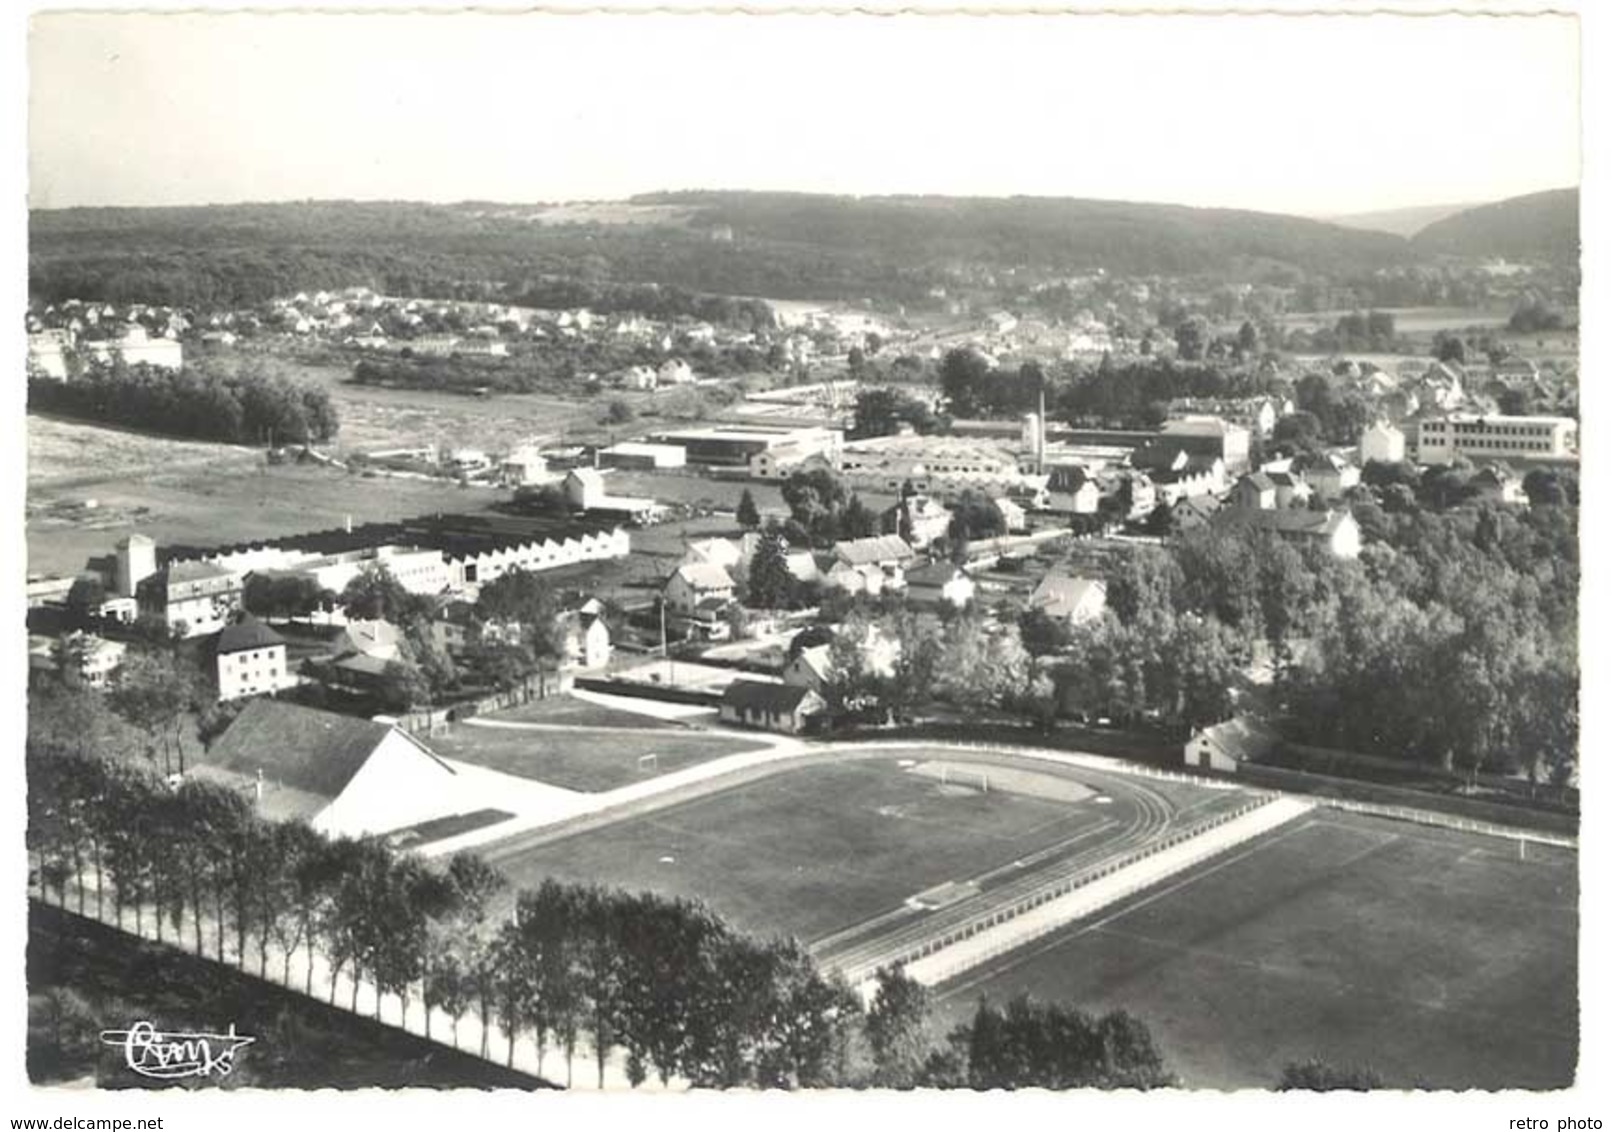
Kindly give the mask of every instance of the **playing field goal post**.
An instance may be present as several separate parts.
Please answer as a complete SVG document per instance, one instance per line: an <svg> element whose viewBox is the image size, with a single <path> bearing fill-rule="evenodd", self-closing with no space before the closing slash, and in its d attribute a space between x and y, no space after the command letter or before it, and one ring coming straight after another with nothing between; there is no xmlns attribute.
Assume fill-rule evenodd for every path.
<svg viewBox="0 0 1613 1132"><path fill-rule="evenodd" d="M658 773L658 755L652 752L642 755L637 758L637 768L640 773Z"/></svg>
<svg viewBox="0 0 1613 1132"><path fill-rule="evenodd" d="M990 780L987 772L971 768L967 769L954 767L943 763L940 768L940 780L943 785L954 784L977 790L983 794L990 793Z"/></svg>

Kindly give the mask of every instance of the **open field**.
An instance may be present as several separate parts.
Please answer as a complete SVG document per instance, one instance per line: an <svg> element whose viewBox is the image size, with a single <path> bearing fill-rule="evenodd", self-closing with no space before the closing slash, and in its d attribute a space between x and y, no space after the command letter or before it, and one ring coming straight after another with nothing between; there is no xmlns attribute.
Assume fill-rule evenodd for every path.
<svg viewBox="0 0 1613 1132"><path fill-rule="evenodd" d="M327 389L338 411L342 427L335 443L340 450L355 451L435 443L444 447L471 447L499 451L531 438L543 444L579 443L604 435L597 422L606 400L539 394L505 394L483 399L450 392L387 388L351 383L347 366L306 364L277 357L274 365L295 379Z"/></svg>
<svg viewBox="0 0 1613 1132"><path fill-rule="evenodd" d="M1510 307L1491 308L1435 307L1414 307L1410 308L1374 308L1394 316L1396 333L1416 335L1455 330L1504 327L1513 313ZM1288 313L1277 320L1285 327L1334 327L1340 319L1352 313L1348 310Z"/></svg>
<svg viewBox="0 0 1613 1132"><path fill-rule="evenodd" d="M647 714L595 704L569 695L560 695L532 701L524 705L484 716L488 719L575 726L593 726L635 728L650 730L667 730L671 727L666 721Z"/></svg>
<svg viewBox="0 0 1613 1132"><path fill-rule="evenodd" d="M458 725L447 734L430 738L431 748L449 758L571 790L601 792L726 755L761 748L757 742L720 735L638 727L635 731L581 730L535 730ZM653 752L659 758L654 772L638 770L637 758Z"/></svg>
<svg viewBox="0 0 1613 1132"><path fill-rule="evenodd" d="M704 900L742 930L816 940L900 907L907 898L942 884L1005 869L1069 842L1089 847L1142 820L1137 801L1118 792L1108 801L1071 804L997 791L984 794L906 772L901 761L921 761L931 754L916 749L908 760L883 757L799 767L594 830L526 849L498 862L516 887L535 885L545 877L596 882ZM1185 805L1198 788L1173 789L1172 803Z"/></svg>
<svg viewBox="0 0 1613 1132"><path fill-rule="evenodd" d="M542 1084L533 1078L316 1001L162 945L139 941L116 931L30 902L27 965L29 1079L42 1085L95 1077L100 1088L138 1088L149 1082L125 1069L118 1051L100 1044L96 1037L102 1028L122 1028L141 1018L174 1030L219 1030L232 1021L239 1033L256 1039L242 1051L224 1087L295 1088L537 1088ZM56 1045L49 993L58 989L79 997L80 1013L62 1020L63 1043ZM220 1087L216 1076L205 1088Z"/></svg>
<svg viewBox="0 0 1613 1132"><path fill-rule="evenodd" d="M1394 1087L1561 1088L1573 1082L1577 1052L1577 853L1531 845L1522 861L1513 842L1319 810L1163 888L1003 958L992 969L943 988L942 1008L951 1018L965 1018L982 992L998 1002L1021 991L1094 1009L1124 1008L1148 1023L1172 1068L1192 1087L1270 1087L1286 1062L1317 1055L1335 1063L1369 1063Z"/></svg>
<svg viewBox="0 0 1613 1132"><path fill-rule="evenodd" d="M148 475L156 471L207 470L217 473L252 470L263 463L262 453L256 449L220 443L169 439L31 413L27 418L28 480L30 489L73 489L78 487Z"/></svg>
<svg viewBox="0 0 1613 1132"><path fill-rule="evenodd" d="M225 449L221 460L174 467L167 459L175 442L142 438L99 427L29 418L29 426L51 436L47 451L65 459L77 442L85 447L79 475L67 477L62 459L30 459L29 507L42 509L57 501L97 500L97 509L69 522L38 511L28 516L29 572L67 574L80 570L89 555L110 553L117 537L137 529L163 544L211 545L337 527L350 515L355 522L392 520L439 511L478 511L503 495L489 489L463 488L452 483L366 477L311 465L268 465L259 453ZM110 456L100 459L104 444Z"/></svg>

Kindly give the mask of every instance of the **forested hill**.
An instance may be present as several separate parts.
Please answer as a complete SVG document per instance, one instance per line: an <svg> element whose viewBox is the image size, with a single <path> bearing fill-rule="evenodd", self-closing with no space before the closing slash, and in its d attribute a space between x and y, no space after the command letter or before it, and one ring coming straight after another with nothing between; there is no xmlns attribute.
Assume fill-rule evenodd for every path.
<svg viewBox="0 0 1613 1132"><path fill-rule="evenodd" d="M1427 226L1413 237L1412 244L1423 254L1444 254L1478 258L1497 257L1523 262L1547 261L1565 263L1576 262L1579 254L1579 189L1569 188L1530 194L1468 209Z"/></svg>
<svg viewBox="0 0 1613 1132"><path fill-rule="evenodd" d="M971 270L1015 266L1070 272L1101 268L1119 274L1244 274L1286 268L1324 275L1354 275L1408 260L1413 248L1399 237L1282 215L1146 204L1042 198L855 198L796 194L697 192L657 194L627 202L586 206L321 202L140 209L39 210L30 215L30 292L41 299L80 298L193 305L248 304L296 291L364 284L392 293L445 295L508 287L513 294L543 294L558 279L595 283L650 283L694 292L786 298L879 298L909 302Z"/></svg>
<svg viewBox="0 0 1613 1132"><path fill-rule="evenodd" d="M1245 261L1269 261L1327 274L1368 271L1409 258L1403 239L1288 215L1158 204L1042 197L976 198L921 196L851 197L810 194L692 191L660 193L633 198L634 203L694 207L696 226L729 226L738 240L812 246L845 254L871 253L893 261L967 263L1080 269L1102 267L1121 274L1186 274L1228 270Z"/></svg>

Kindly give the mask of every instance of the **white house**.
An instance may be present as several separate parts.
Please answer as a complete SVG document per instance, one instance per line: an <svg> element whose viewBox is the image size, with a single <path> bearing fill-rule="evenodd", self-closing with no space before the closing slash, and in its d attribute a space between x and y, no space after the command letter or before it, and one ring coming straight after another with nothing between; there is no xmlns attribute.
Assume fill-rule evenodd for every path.
<svg viewBox="0 0 1613 1132"><path fill-rule="evenodd" d="M1314 511L1306 509L1283 509L1261 510L1228 507L1217 511L1210 520L1214 525L1232 528L1242 525L1268 531L1287 541L1302 545L1319 545L1338 559L1353 559L1359 556L1361 548L1361 534L1359 526L1350 511Z"/></svg>
<svg viewBox="0 0 1613 1132"><path fill-rule="evenodd" d="M1360 459L1363 465L1371 461L1390 463L1400 463L1406 458L1406 437L1401 430L1385 422L1377 422L1364 430L1359 443Z"/></svg>
<svg viewBox="0 0 1613 1132"><path fill-rule="evenodd" d="M598 514L617 516L631 522L651 522L667 510L653 498L610 495L600 470L589 468L577 468L569 471L562 486L569 504L575 509Z"/></svg>
<svg viewBox="0 0 1613 1132"><path fill-rule="evenodd" d="M661 385L683 385L691 383L695 380L695 376L690 366L683 360L673 358L663 363L657 372L657 382Z"/></svg>
<svg viewBox="0 0 1613 1132"><path fill-rule="evenodd" d="M125 644L82 632L72 632L64 640L68 657L77 656L78 677L85 686L99 690L108 688L116 671L122 664L127 648ZM47 636L29 636L29 672L54 675L59 667L57 641Z"/></svg>
<svg viewBox="0 0 1613 1132"><path fill-rule="evenodd" d="M1025 531L1027 524L1027 518L1025 509L1012 500L1006 497L998 496L991 501L1003 518L1006 530L1011 533Z"/></svg>
<svg viewBox="0 0 1613 1132"><path fill-rule="evenodd" d="M883 584L878 588L901 588L905 583L903 570L915 555L912 547L900 537L893 534L874 537L842 541L835 544L832 552L835 565L829 572L830 581L835 582L836 571L854 571L870 578L870 571L878 571Z"/></svg>
<svg viewBox="0 0 1613 1132"><path fill-rule="evenodd" d="M1296 459L1296 471L1317 495L1325 499L1335 499L1360 482L1360 469L1336 454L1328 453L1320 455Z"/></svg>
<svg viewBox="0 0 1613 1132"><path fill-rule="evenodd" d="M612 649L610 629L592 601L582 609L561 614L560 625L564 659L569 665L588 669L603 668L610 662Z"/></svg>
<svg viewBox="0 0 1613 1132"><path fill-rule="evenodd" d="M668 609L683 616L692 616L701 603L715 600L726 602L734 599L734 581L725 569L712 563L684 563L677 568L667 582L663 592L664 600Z"/></svg>
<svg viewBox="0 0 1613 1132"><path fill-rule="evenodd" d="M215 643L215 677L221 702L259 694L273 694L296 683L296 679L288 669L286 641L277 633L253 617L244 619L221 630Z"/></svg>
<svg viewBox="0 0 1613 1132"><path fill-rule="evenodd" d="M1048 486L1048 505L1051 510L1065 514L1092 514L1097 512L1101 499L1101 492L1096 480L1085 467L1078 465L1057 465L1049 470Z"/></svg>
<svg viewBox="0 0 1613 1132"><path fill-rule="evenodd" d="M520 446L505 455L500 465L500 479L507 486L514 487L527 486L540 483L546 478L548 470L547 460L536 448L529 446Z"/></svg>
<svg viewBox="0 0 1613 1132"><path fill-rule="evenodd" d="M239 608L243 589L243 579L240 573L207 562L187 561L172 564L147 580L149 584L140 586L139 599L142 610L159 616L172 629L183 627L185 638L208 635L224 627Z"/></svg>
<svg viewBox="0 0 1613 1132"><path fill-rule="evenodd" d="M833 670L831 645L824 644L805 648L783 668L782 677L785 684L796 687L805 687L821 694L832 677Z"/></svg>
<svg viewBox="0 0 1613 1132"><path fill-rule="evenodd" d="M1275 747L1279 737L1257 721L1243 715L1202 729L1194 733L1184 746L1184 763L1190 768L1236 773L1241 764L1261 758Z"/></svg>
<svg viewBox="0 0 1613 1132"><path fill-rule="evenodd" d="M936 562L906 573L907 598L912 602L939 605L948 605L955 609L964 607L973 599L976 591L976 583L966 572L952 562Z"/></svg>

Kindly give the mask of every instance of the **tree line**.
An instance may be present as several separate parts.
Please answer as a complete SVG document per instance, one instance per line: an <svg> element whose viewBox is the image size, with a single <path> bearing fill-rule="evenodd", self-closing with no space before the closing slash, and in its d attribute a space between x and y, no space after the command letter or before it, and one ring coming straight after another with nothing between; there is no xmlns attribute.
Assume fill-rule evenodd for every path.
<svg viewBox="0 0 1613 1132"><path fill-rule="evenodd" d="M1523 510L1472 499L1471 470L1368 466L1366 481L1349 500L1366 542L1358 561L1341 561L1315 548L1301 549L1260 532L1202 528L1177 533L1162 547L1141 547L1124 556L1108 579L1108 611L1099 619L1037 640L1049 640L1066 705L1123 720L1164 719L1188 728L1227 717L1233 708L1228 694L1251 657L1249 641L1265 641L1273 660L1284 734L1295 741L1352 749L1452 769L1526 774L1556 783L1568 780L1578 764L1578 514L1562 486L1542 475L1534 483L1536 503Z"/></svg>
<svg viewBox="0 0 1613 1132"><path fill-rule="evenodd" d="M312 957L319 952L332 964L331 995L341 972L350 975L354 1010L361 976L409 1009L441 1010L455 1021L470 1013L482 1020L482 1055L512 1062L518 1038L565 1052L568 1069L580 1049L592 1052L601 1084L609 1058L621 1053L631 1082L680 1079L698 1087L1152 1087L1173 1082L1144 1024L1117 1010L1097 1019L1076 1009L1011 1003L1005 1013L983 1003L974 1020L938 1042L930 992L897 969L879 971L869 1003L839 977L820 972L805 949L793 940L756 940L736 932L698 902L550 881L509 896L503 876L477 856L460 853L441 865L392 851L381 838L323 837L303 823L264 821L243 792L190 777L174 787L142 767L75 750L34 734L27 749L30 851L42 888L82 914L132 916L137 935L149 919L155 935L268 977L271 953L279 952L279 980L289 985L295 955L308 957L303 991L312 994ZM504 1050L491 1048L492 1021L504 1031Z"/></svg>
<svg viewBox="0 0 1613 1132"><path fill-rule="evenodd" d="M28 384L29 406L37 410L159 434L240 444L303 444L329 441L340 426L336 408L326 390L292 380L252 361L236 369L216 368L203 363L175 371L140 363L131 366L116 358L109 363L90 362L69 380L31 379Z"/></svg>

